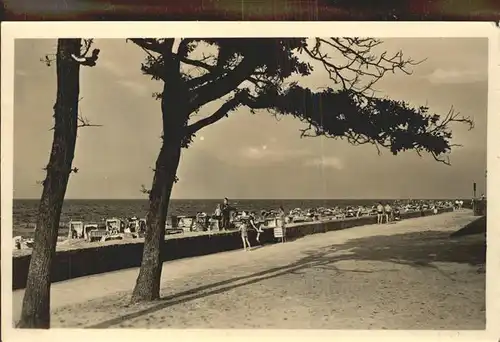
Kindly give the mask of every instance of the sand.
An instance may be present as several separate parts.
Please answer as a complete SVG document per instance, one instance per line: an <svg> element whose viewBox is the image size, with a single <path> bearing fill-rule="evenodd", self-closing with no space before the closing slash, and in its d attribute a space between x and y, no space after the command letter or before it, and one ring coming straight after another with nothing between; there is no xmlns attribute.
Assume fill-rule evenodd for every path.
<svg viewBox="0 0 500 342"><path fill-rule="evenodd" d="M476 219L469 210L407 220L393 224L362 226L335 232L312 235L283 244L269 245L246 252L240 250L168 262L163 266L161 300L153 303L129 306L130 293L138 272L137 268L70 280L52 285L52 326L78 328L202 328L371 329L485 329L485 278L484 255L485 237L481 234L452 239L448 235ZM14 319L19 317L23 290L13 292Z"/></svg>

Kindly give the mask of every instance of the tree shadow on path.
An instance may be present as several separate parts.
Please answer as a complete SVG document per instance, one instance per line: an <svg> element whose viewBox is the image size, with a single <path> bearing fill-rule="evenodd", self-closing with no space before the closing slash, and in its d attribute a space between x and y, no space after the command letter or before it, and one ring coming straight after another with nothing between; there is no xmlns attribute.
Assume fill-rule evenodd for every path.
<svg viewBox="0 0 500 342"><path fill-rule="evenodd" d="M469 235L480 234L486 234L487 230L487 220L486 216L482 216L468 224L464 227L455 232L453 232L450 236L455 238L456 237L460 237Z"/></svg>
<svg viewBox="0 0 500 342"><path fill-rule="evenodd" d="M442 262L468 264L474 266L484 265L486 258L486 239L480 236L473 239L458 239L450 238L449 232L435 231L424 231L411 233L365 237L350 240L342 244L332 245L317 249L303 251L303 257L287 265L268 269L252 274L233 278L195 288L172 295L163 298L150 307L87 327L88 328L107 328L118 325L126 321L156 312L171 306L214 295L283 275L296 273L301 270L312 268L325 268L339 272L350 272L369 273L377 271L347 270L338 269L334 264L340 261L349 260L374 261L390 262L420 268L425 267L434 269L452 281L456 281L452 277L436 267L433 263Z"/></svg>

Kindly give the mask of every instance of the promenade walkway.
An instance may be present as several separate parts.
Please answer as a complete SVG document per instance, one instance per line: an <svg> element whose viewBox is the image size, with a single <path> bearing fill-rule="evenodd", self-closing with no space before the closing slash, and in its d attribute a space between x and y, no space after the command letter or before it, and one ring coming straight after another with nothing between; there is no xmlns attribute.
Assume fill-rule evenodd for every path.
<svg viewBox="0 0 500 342"><path fill-rule="evenodd" d="M120 327L155 328L275 328L304 329L485 329L485 311L484 236L476 235L451 239L448 235L475 219L469 210L407 220L393 224L360 226L345 230L307 236L284 244L269 245L246 252L240 250L164 263L162 277L162 300L154 303L129 306L128 302L138 271L134 268L52 284L52 327L116 328ZM14 319L19 319L23 290L13 293Z"/></svg>

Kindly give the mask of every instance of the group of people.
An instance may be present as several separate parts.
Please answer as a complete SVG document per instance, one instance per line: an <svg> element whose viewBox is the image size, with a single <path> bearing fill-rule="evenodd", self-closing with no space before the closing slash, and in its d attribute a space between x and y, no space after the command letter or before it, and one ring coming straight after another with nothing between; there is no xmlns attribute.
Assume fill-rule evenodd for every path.
<svg viewBox="0 0 500 342"><path fill-rule="evenodd" d="M226 198L228 197L224 198L222 206L218 204L215 210L214 215L215 219L218 220L220 230L228 230L230 227L230 222L231 212L236 210L234 207L230 206L228 198Z"/></svg>
<svg viewBox="0 0 500 342"><path fill-rule="evenodd" d="M249 229L253 229L257 232L256 239L257 242L260 243L260 235L263 231L259 224L256 223L255 218L255 214L244 211L241 216L241 223L238 228L241 234L241 238L243 243L243 247L244 251L250 250L252 247L248 237L248 233Z"/></svg>
<svg viewBox="0 0 500 342"><path fill-rule="evenodd" d="M262 232L261 223L257 222L255 212L243 211L239 219L240 223L237 228L240 232L244 251L249 251L252 247L249 238L249 230L254 229L257 233L255 238L257 243L261 243L260 238ZM222 205L218 204L214 213L214 218L218 220L220 224L220 230L229 230L230 224L231 213L237 210L229 204L228 198L224 198ZM278 211L278 216L276 220L276 226L274 229L274 237L280 239L284 243L286 239L285 229L286 221L286 214L284 209L281 205Z"/></svg>
<svg viewBox="0 0 500 342"><path fill-rule="evenodd" d="M377 205L377 224L383 224L385 218L385 223L388 223L394 220L394 213L393 209L389 203L386 203L385 206L380 202Z"/></svg>
<svg viewBox="0 0 500 342"><path fill-rule="evenodd" d="M464 204L463 200L456 200L454 203L454 210L461 210L463 206L463 202Z"/></svg>
<svg viewBox="0 0 500 342"><path fill-rule="evenodd" d="M257 231L256 241L260 244L260 235L263 231L260 225L255 222L255 213L250 213L243 211L241 218L241 223L238 228L241 233L241 237L243 244L243 249L246 251L251 249L252 247L248 238L248 230L253 229ZM281 205L278 210L278 215L276 219L276 226L273 231L275 238L280 239L283 244L286 240L286 214L283 207Z"/></svg>
<svg viewBox="0 0 500 342"><path fill-rule="evenodd" d="M219 230L225 231L230 229L231 215L236 209L230 206L227 198L224 198L223 204L217 204L215 211L212 215L208 215L202 212L198 212L196 215L196 221L202 230L210 229L210 218L216 221Z"/></svg>
<svg viewBox="0 0 500 342"><path fill-rule="evenodd" d="M256 242L260 244L260 237L262 232L261 223L258 222L255 212L243 211L236 222L240 222L236 227L240 232L244 250L246 251L252 248L249 238L248 232L253 229L257 232L256 238ZM374 207L377 217L377 224L387 224L400 219L400 212L399 205L394 202L394 207L388 202L385 203L379 202ZM231 222L231 215L236 212L236 208L232 207L229 203L228 198L224 198L222 205L218 204L212 217L218 221L220 230L229 230ZM286 241L287 215L281 205L277 212L272 213L274 218L276 214L276 224L273 230L274 238L280 240L284 243ZM353 209L354 217L360 217L363 212L360 206L355 212ZM430 207L436 215L438 211L437 206L434 205ZM424 207L421 203L418 208L423 213Z"/></svg>

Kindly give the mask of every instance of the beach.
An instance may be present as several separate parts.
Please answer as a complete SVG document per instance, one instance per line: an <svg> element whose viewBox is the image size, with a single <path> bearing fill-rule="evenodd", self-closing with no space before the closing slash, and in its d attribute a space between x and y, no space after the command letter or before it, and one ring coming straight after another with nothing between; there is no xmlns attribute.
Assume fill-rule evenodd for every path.
<svg viewBox="0 0 500 342"><path fill-rule="evenodd" d="M148 200L84 200L66 199L63 206L60 223L59 236L68 236L68 221L101 222L103 219L116 217L123 218L135 216L141 218L145 217L148 207ZM238 210L259 211L263 209L276 209L282 205L287 212L295 208L340 207L344 208L348 206L370 206L377 203L378 199L327 199L323 200L291 199L278 200L254 199L230 200L231 205ZM39 199L15 199L13 203L13 236L20 235L29 237L33 236L38 211ZM172 199L169 203L168 215L194 215L199 212L213 213L217 204L222 204L222 199L183 200L179 199Z"/></svg>
<svg viewBox="0 0 500 342"><path fill-rule="evenodd" d="M400 221L394 224L369 225L321 234L310 235L284 244L269 245L246 252L240 250L172 261L163 263L161 300L153 303L128 306L130 295L138 272L137 268L79 278L52 284L52 327L86 328L234 328L425 329L485 329L485 236L480 234L450 239L450 234L476 219L469 210ZM13 293L14 319L19 319L23 289Z"/></svg>

